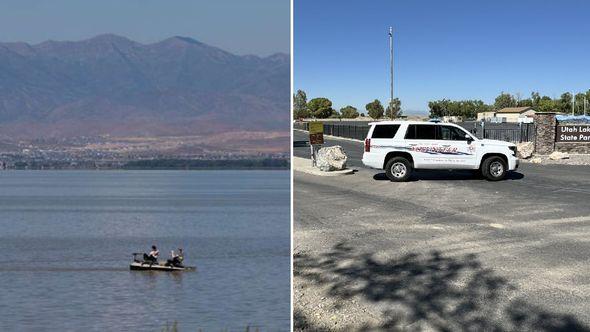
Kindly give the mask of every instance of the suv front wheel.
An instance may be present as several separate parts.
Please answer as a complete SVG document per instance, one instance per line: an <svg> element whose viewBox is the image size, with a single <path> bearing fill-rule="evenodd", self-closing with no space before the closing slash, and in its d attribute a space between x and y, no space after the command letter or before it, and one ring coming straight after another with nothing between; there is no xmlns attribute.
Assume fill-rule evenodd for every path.
<svg viewBox="0 0 590 332"><path fill-rule="evenodd" d="M505 176L507 172L507 165L505 161L501 157L493 156L487 158L483 161L481 171L485 178L491 181L497 181L502 180Z"/></svg>
<svg viewBox="0 0 590 332"><path fill-rule="evenodd" d="M410 162L406 158L402 157L392 157L386 164L385 170L387 176L391 181L398 182L402 182L406 181L410 178L412 171L412 167Z"/></svg>

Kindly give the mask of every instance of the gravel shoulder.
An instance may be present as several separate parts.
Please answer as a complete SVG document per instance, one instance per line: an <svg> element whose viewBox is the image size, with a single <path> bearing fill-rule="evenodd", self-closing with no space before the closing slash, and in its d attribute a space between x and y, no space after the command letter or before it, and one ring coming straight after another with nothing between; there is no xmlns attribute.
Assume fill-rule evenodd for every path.
<svg viewBox="0 0 590 332"><path fill-rule="evenodd" d="M554 165L582 165L590 167L590 155L586 154L568 154L566 159L562 159L554 160L550 159L549 156L542 156L538 155L528 159L522 159L522 162L527 163L549 164Z"/></svg>

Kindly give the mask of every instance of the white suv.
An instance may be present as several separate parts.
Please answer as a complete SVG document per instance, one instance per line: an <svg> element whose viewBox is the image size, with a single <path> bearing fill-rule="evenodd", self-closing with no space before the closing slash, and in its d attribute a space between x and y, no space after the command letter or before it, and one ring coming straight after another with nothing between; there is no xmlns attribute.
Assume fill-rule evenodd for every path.
<svg viewBox="0 0 590 332"><path fill-rule="evenodd" d="M519 161L516 155L516 145L508 142L476 138L460 126L447 123L441 123L410 121L384 121L369 123L371 127L365 140L365 148L362 161L364 165L373 168L384 169L388 178L392 181L404 181L408 180L413 169L458 169L479 170L483 176L489 180L496 181L504 178L508 170L512 171L518 168Z"/></svg>

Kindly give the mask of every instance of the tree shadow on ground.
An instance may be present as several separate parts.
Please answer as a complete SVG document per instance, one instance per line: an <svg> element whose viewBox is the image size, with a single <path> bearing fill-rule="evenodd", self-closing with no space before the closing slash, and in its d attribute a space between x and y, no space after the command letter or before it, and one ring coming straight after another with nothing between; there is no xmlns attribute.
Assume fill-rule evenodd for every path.
<svg viewBox="0 0 590 332"><path fill-rule="evenodd" d="M381 260L372 254L358 252L341 242L328 252L318 255L302 253L294 255L294 275L309 282L328 287L328 296L343 303L356 297L373 304L381 311L381 326L363 326L362 329L412 330L463 331L590 331L572 316L549 312L520 300L509 300L510 296L516 289L491 270L483 267L474 254L466 255L459 258L444 256L435 250L427 254L408 254L400 258ZM295 309L294 326L299 330L317 330L300 310Z"/></svg>

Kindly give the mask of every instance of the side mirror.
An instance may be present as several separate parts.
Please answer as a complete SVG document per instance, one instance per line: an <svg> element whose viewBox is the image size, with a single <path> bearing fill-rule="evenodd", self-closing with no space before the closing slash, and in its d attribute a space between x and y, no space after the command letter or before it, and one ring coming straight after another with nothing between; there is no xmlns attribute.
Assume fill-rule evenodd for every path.
<svg viewBox="0 0 590 332"><path fill-rule="evenodd" d="M472 141L473 143L473 137L471 135L467 134L465 134L465 138L469 145L470 144L471 144Z"/></svg>

